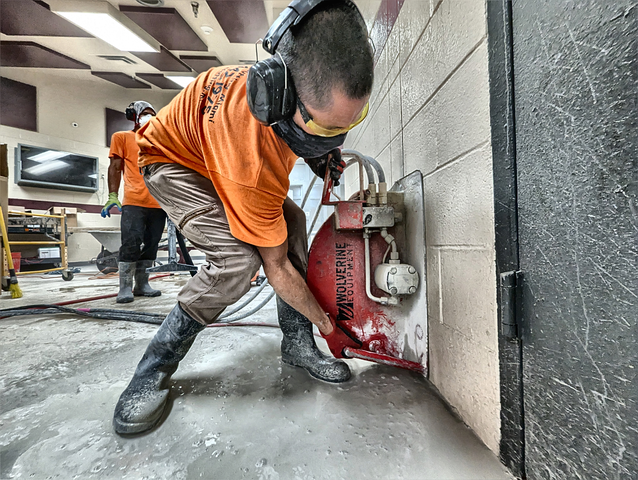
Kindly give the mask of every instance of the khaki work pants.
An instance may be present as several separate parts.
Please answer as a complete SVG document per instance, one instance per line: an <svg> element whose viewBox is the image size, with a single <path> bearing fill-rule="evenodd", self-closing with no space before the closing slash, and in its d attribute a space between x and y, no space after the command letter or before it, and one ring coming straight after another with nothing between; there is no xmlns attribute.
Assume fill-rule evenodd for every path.
<svg viewBox="0 0 638 480"><path fill-rule="evenodd" d="M206 325L215 322L226 307L236 302L250 290L250 281L261 265L262 261L257 248L237 239L231 234L224 208L211 181L193 170L177 164L167 163L156 163L144 167L144 179L149 191L176 226L195 248L205 254L207 262L179 293L177 299L184 310L199 322ZM290 198L286 198L283 208L288 234L288 258L305 279L308 263L308 252L305 213Z"/></svg>

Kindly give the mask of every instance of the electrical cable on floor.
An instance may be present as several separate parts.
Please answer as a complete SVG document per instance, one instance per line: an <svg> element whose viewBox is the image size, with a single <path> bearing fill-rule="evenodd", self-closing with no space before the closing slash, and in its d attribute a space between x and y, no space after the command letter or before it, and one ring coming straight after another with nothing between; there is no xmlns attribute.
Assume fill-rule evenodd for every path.
<svg viewBox="0 0 638 480"><path fill-rule="evenodd" d="M102 319L130 321L140 323L161 324L166 315L143 312L125 310L84 308L76 309L64 307L64 305L93 301L117 296L117 293L62 302L54 304L29 305L0 310L0 319L16 316L36 315L73 314L85 317ZM252 315L265 306L276 295L274 290L256 306L248 311L233 317L231 316L244 308L254 300L269 284L267 279L249 297L240 304L225 312L219 318L219 322L207 326L210 327L247 326L258 326L279 328L279 325L257 322L238 323L239 321ZM309 231L312 232L322 206L320 202L314 213ZM301 209L303 208L316 181L314 176L304 196ZM90 278L110 279L117 276L107 274L103 276L96 275ZM185 258L189 254L181 240L180 247ZM167 276L172 274L154 275L150 280ZM188 263L192 265L192 260Z"/></svg>
<svg viewBox="0 0 638 480"><path fill-rule="evenodd" d="M138 323L145 323L159 325L162 323L166 315L147 312L142 312L125 310L94 308L84 308L76 309L55 305L41 304L43 305L33 305L8 309L0 310L0 318L6 318L19 316L38 315L75 314L82 317L109 320L120 320ZM237 321L244 317L208 325L208 327L228 327L233 326L254 327L268 327L279 328L278 324L273 324L261 322L244 322L238 323ZM255 311L263 305L254 309Z"/></svg>

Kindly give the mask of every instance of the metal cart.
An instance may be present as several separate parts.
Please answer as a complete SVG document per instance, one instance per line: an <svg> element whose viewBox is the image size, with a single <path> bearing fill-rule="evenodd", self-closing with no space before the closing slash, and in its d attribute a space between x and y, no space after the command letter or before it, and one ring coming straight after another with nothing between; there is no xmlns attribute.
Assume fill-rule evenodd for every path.
<svg viewBox="0 0 638 480"><path fill-rule="evenodd" d="M63 280L68 281L73 280L73 272L68 269L67 238L66 213L59 214L61 215L45 214L38 214L25 212L9 211L9 219L7 227L9 238L7 242L11 248L15 245L41 246L54 245L59 247L60 253L60 262L61 266L47 269L23 272L24 271L16 272L17 275L22 275L46 273L56 271L61 271ZM23 237L37 234L44 237L48 240L34 241L21 239L17 240L11 240L11 236L18 236Z"/></svg>

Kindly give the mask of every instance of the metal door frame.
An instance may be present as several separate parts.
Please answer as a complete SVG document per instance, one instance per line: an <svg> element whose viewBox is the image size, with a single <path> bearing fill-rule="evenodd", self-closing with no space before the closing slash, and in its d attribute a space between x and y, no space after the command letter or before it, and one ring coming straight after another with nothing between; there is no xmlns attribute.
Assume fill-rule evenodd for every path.
<svg viewBox="0 0 638 480"><path fill-rule="evenodd" d="M499 356L501 421L500 460L518 477L525 477L524 403L522 375L522 344L518 330L519 312L516 301L521 282L519 256L516 155L516 134L511 0L486 0L487 26L487 39L489 63L490 110L494 192L496 273L499 328L498 348Z"/></svg>

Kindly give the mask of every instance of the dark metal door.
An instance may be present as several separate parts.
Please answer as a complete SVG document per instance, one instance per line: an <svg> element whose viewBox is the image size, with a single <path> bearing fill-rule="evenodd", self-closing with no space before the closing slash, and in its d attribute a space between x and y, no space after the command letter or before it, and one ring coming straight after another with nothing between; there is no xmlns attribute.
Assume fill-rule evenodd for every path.
<svg viewBox="0 0 638 480"><path fill-rule="evenodd" d="M525 470L529 479L638 479L638 199L638 129L638 6L634 0L601 1L591 0L513 0L512 15L519 255L523 274L522 307L522 355Z"/></svg>

